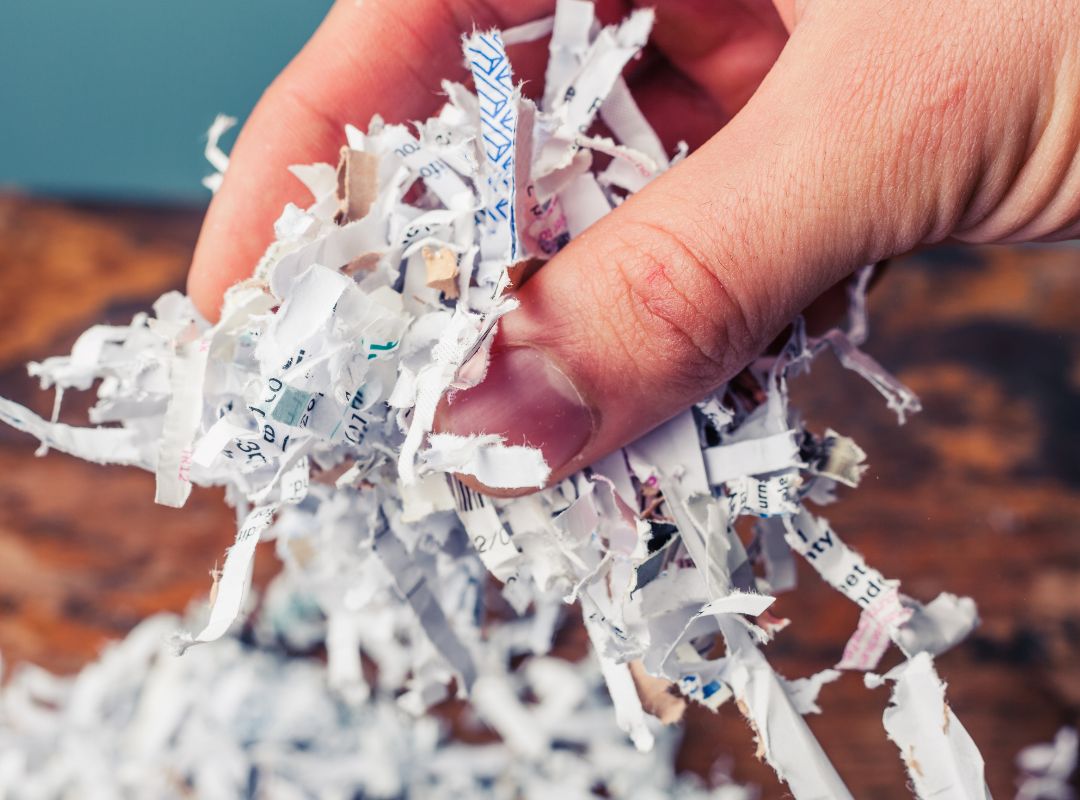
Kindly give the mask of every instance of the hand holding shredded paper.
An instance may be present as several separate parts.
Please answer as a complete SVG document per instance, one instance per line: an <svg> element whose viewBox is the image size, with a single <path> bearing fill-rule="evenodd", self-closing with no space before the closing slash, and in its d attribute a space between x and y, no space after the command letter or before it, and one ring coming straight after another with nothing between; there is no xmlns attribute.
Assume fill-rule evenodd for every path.
<svg viewBox="0 0 1080 800"><path fill-rule="evenodd" d="M596 139L606 131L638 153L623 152L600 185L636 191L613 211L583 177L571 199L559 199L574 241L516 293L522 309L502 321L488 381L448 406L439 426L456 433L500 433L515 443L540 440L555 479L564 476L634 439L714 390L750 361L812 300L858 267L951 237L972 243L1068 238L1080 230L1073 105L1080 42L1072 35L1080 8L1039 0L1027 4L1020 23L1013 0L951 2L920 7L884 0L854 3L827 0L605 0L594 7L597 20L612 24L637 6L656 9L655 30L642 58L629 61L592 127L594 97L609 94L601 71L622 68L622 55L597 67L588 91L567 99L572 71L582 65L593 11L580 3L563 3L561 42L545 68L543 41L510 48L515 80L546 111L586 124L590 139L577 159L609 153ZM291 164L337 160L341 126L379 114L400 123L424 118L442 106L441 79L463 76L456 41L474 26L508 28L554 12L553 0L496 3L432 0L408 3L343 0L262 100L236 144L232 169L213 203L197 251L189 284L192 298L208 319L216 317L224 288L248 276L272 237L272 224L287 201L302 203L303 191L284 171ZM546 200L578 175L538 141L536 191L522 206ZM680 140L689 143L691 155L667 169ZM637 101L634 112L624 100L627 85Z"/></svg>
<svg viewBox="0 0 1080 800"><path fill-rule="evenodd" d="M872 383L903 422L919 400L860 348L867 336L866 293L873 269L858 266L945 235L984 240L1067 234L1066 181L1028 186L1022 202L1008 187L1034 179L1022 160L1049 158L1060 133L1020 85L987 126L967 125L989 89L980 75L958 80L949 47L897 48L905 35L940 36L941 11L808 3L800 5L662 3L657 14L563 0L513 5L492 29L470 30L471 8L418 2L407 19L394 4L342 2L255 112L230 161L217 145L227 122L215 123L207 149L219 188L199 249L189 299L170 293L128 326L97 326L82 335L70 355L30 367L49 387L86 390L100 379L90 429L68 426L0 400L0 418L53 448L100 462L138 465L156 473L158 502L181 506L194 485L225 485L239 526L201 630L174 635L178 651L222 638L243 611L257 542L274 541L285 568L277 591L304 601L268 618L279 636L326 640L329 682L350 703L390 695L397 710L419 714L458 689L515 752L535 756L551 744L530 716L569 714L579 701L525 710L512 659L548 653L565 602L578 602L621 731L642 751L656 742L657 717L674 721L686 703L738 703L765 759L800 800L852 796L802 718L841 669L865 672L867 687L892 686L882 719L920 798L986 798L982 758L946 699L932 659L962 640L978 622L973 600L946 593L917 600L864 558L816 511L863 477L865 452L841 432L809 430L789 403L788 382L826 352ZM764 648L789 623L769 611L777 594L794 589L797 555L862 612L833 669L788 680L770 667ZM797 315L815 296L850 273L846 323L816 336ZM985 7L963 3L970 12L948 42L978 40L990 60L1019 58L985 47ZM1009 138L1027 110L1047 125L1039 142ZM484 606L487 572L500 583L506 619ZM456 74L461 54L472 86L446 79L433 95L425 76ZM289 166L310 197L299 203L278 176ZM479 494L468 483L534 493L507 500ZM872 673L892 645L905 660L882 676ZM762 356L766 343L790 324L780 353ZM881 81L914 83L895 83L904 103L885 102ZM361 670L360 651L378 665L375 687ZM735 521L756 517L753 540L741 539ZM374 111L422 122L391 125ZM522 94L522 79L536 83L536 101Z"/></svg>

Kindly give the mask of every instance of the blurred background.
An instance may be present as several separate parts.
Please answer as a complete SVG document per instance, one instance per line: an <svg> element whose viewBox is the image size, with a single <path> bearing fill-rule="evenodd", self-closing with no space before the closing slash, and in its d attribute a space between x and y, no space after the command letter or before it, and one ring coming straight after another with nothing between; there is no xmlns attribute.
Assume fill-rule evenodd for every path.
<svg viewBox="0 0 1080 800"><path fill-rule="evenodd" d="M796 401L816 427L836 426L868 451L871 468L860 490L846 491L828 515L839 534L914 596L927 601L943 589L976 598L984 623L967 642L938 660L952 706L983 751L995 797L1013 796L1016 754L1024 745L1049 740L1061 725L1076 723L1080 698L1080 250L1063 245L931 251L895 262L872 295L870 352L919 393L926 409L901 429L873 390L825 358L795 387ZM51 0L6 0L0 33L0 279L0 393L47 415L53 401L26 377L24 362L68 351L77 334L96 321L125 322L165 290L182 287L207 196L198 181L210 171L201 157L205 130L218 111L244 118L262 90L316 26L329 3L291 0L198 0L169 4L114 0L79 5ZM0 427L0 651L8 665L29 661L67 674L76 671L150 612L182 609L209 589L209 571L232 538L232 516L217 492L197 491L183 512L153 506L153 477L130 470L98 467L54 454L35 460L29 438ZM867 693L857 675L848 675L822 692L823 715L809 720L857 798L905 797L902 765L880 726L887 692ZM776 666L788 675L805 675L835 663L856 620L856 609L803 568L800 588L777 603L795 622L768 650ZM735 779L759 783L764 798L784 796L768 768L756 761L748 728L730 703L715 716L697 709L688 716L682 764L703 771L718 754L729 760ZM257 560L258 581L276 570L268 549ZM69 420L86 406L71 400Z"/></svg>
<svg viewBox="0 0 1080 800"><path fill-rule="evenodd" d="M0 101L4 122L0 135L0 185L73 197L173 201L204 205L207 194L198 181L210 171L202 157L204 133L218 112L245 118L266 86L310 36L329 7L330 0L189 0L179 3L102 0L92 3L73 3L66 0L5 0L0 25Z"/></svg>

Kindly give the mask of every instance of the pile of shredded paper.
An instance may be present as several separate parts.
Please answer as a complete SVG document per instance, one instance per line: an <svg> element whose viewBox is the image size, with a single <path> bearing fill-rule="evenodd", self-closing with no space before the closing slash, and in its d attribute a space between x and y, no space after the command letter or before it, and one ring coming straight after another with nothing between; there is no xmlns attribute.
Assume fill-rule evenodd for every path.
<svg viewBox="0 0 1080 800"><path fill-rule="evenodd" d="M598 789L619 800L755 800L757 793L726 782L710 791L694 776L676 776L672 767L679 738L674 728L664 730L653 753L639 753L615 724L597 666L590 660L577 663L550 657L533 658L512 673L504 671L484 702L474 703L470 717L457 720L472 740L470 745L450 737L449 725L432 715L416 717L394 700L395 675L361 703L328 689L324 664L313 658L283 656L274 629L279 623L299 632L289 614L312 612L276 604L259 614L253 644L231 636L178 660L163 643L181 620L165 614L149 618L75 678L58 678L35 667L21 666L0 694L0 796L7 798L178 798L286 800L352 798L431 800L543 798L566 800L595 797Z"/></svg>
<svg viewBox="0 0 1080 800"><path fill-rule="evenodd" d="M446 104L437 116L410 127L373 120L366 133L348 126L339 163L292 167L315 199L307 209L287 206L254 276L229 290L220 321L210 326L181 294L168 294L127 326L94 326L79 338L71 353L30 367L56 394L98 387L89 427L71 427L0 400L0 418L52 448L100 463L137 465L156 474L158 503L181 507L194 485L225 486L239 527L200 629L172 637L177 651L223 638L244 610L256 545L272 541L285 568L266 599L263 634L304 645L326 638L329 685L351 710L342 718L312 692L311 666L249 653L228 639L177 662L156 657L155 641L171 623L156 619L70 686L29 674L20 685L28 695L71 694L67 724L114 712L132 719L125 740L64 744L64 748L101 747L100 770L120 767L111 754L130 747L165 752L178 780L221 787L242 785L253 762L276 787L341 775L371 795L445 796L457 787L533 787L523 796L580 796L598 774L671 797L670 775L608 774L605 764L636 764L595 714L588 669L545 658L568 604L578 605L620 728L640 751L654 747L660 722L678 720L687 703L737 703L764 758L797 799L852 797L805 722L821 688L845 670L864 671L867 686L893 685L883 724L920 798L986 798L981 755L948 704L932 659L964 638L978 621L972 600L948 594L915 600L848 546L815 510L834 501L836 485L857 486L866 454L836 431L810 431L788 403L787 382L827 351L873 384L902 419L919 401L865 353L867 268L853 282L845 325L815 339L797 321L781 354L761 358L728 385L640 440L547 489L509 501L480 496L452 476L465 474L493 487L542 487L549 475L540 450L494 438L432 432L435 409L444 394L469 387L464 362L484 364L499 319L517 306L512 289L525 263L541 261L686 154L668 156L629 93L621 72L647 42L653 13L638 10L619 25L600 26L588 2L560 0L554 16L512 30L475 33L463 42L476 90L445 81ZM783 677L766 660L766 646L789 623L768 611L776 594L794 589L797 559L806 561L862 615L834 671ZM495 749L438 746L435 726L401 727L395 710L418 716L456 692L502 738ZM552 36L542 102L520 95L504 46ZM210 735L222 714L228 729L213 740L220 764L194 764L195 741ZM9 693L32 737L59 724ZM170 692L185 675L209 692L204 701ZM0 776L41 762L31 753L0 761ZM906 658L883 676L873 672L890 645ZM212 128L208 154L220 170L228 165L216 142L226 121ZM752 541L740 539L734 524L744 514L756 518ZM254 753L244 745L256 727L272 728ZM110 672L126 673L134 687L120 691ZM525 773L507 778L511 757Z"/></svg>

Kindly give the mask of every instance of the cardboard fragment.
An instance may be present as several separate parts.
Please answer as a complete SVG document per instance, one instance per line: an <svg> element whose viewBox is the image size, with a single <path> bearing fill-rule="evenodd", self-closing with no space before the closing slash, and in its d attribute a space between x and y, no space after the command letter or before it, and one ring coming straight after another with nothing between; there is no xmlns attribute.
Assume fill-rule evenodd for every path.
<svg viewBox="0 0 1080 800"><path fill-rule="evenodd" d="M360 220L368 214L376 198L378 190L378 158L370 153L354 150L348 147L341 147L336 176L337 180L336 190L339 206L335 221L339 224Z"/></svg>
<svg viewBox="0 0 1080 800"><path fill-rule="evenodd" d="M341 270L346 276L355 277L363 273L373 271L378 265L381 255L379 252L370 252L359 256L348 262Z"/></svg>
<svg viewBox="0 0 1080 800"><path fill-rule="evenodd" d="M441 292L446 299L456 299L459 295L457 283L458 269L457 256L448 247L435 248L426 246L421 250L425 264L427 278L426 282L428 286Z"/></svg>
<svg viewBox="0 0 1080 800"><path fill-rule="evenodd" d="M682 720L688 705L684 697L679 694L675 684L670 681L650 675L638 660L630 663L629 667L643 707L645 711L658 719L665 725L672 725Z"/></svg>

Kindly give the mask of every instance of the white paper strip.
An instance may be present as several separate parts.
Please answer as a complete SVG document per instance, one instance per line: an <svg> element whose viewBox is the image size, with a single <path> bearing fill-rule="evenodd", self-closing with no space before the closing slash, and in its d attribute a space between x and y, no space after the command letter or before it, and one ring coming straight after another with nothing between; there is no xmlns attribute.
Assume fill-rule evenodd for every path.
<svg viewBox="0 0 1080 800"><path fill-rule="evenodd" d="M261 535L269 526L277 509L276 505L255 507L245 518L239 527L234 545L229 548L219 581L216 585L216 591L208 621L203 629L193 638L190 633L179 633L171 641L180 655L193 645L214 641L224 635L239 615L249 581L254 554Z"/></svg>
<svg viewBox="0 0 1080 800"><path fill-rule="evenodd" d="M884 713L883 722L890 739L897 745L919 800L990 800L991 796L985 782L983 759L970 736L945 700L945 687L937 675L930 655L921 653L887 673L883 679L895 683L890 705ZM868 676L868 685L878 683L882 680Z"/></svg>

